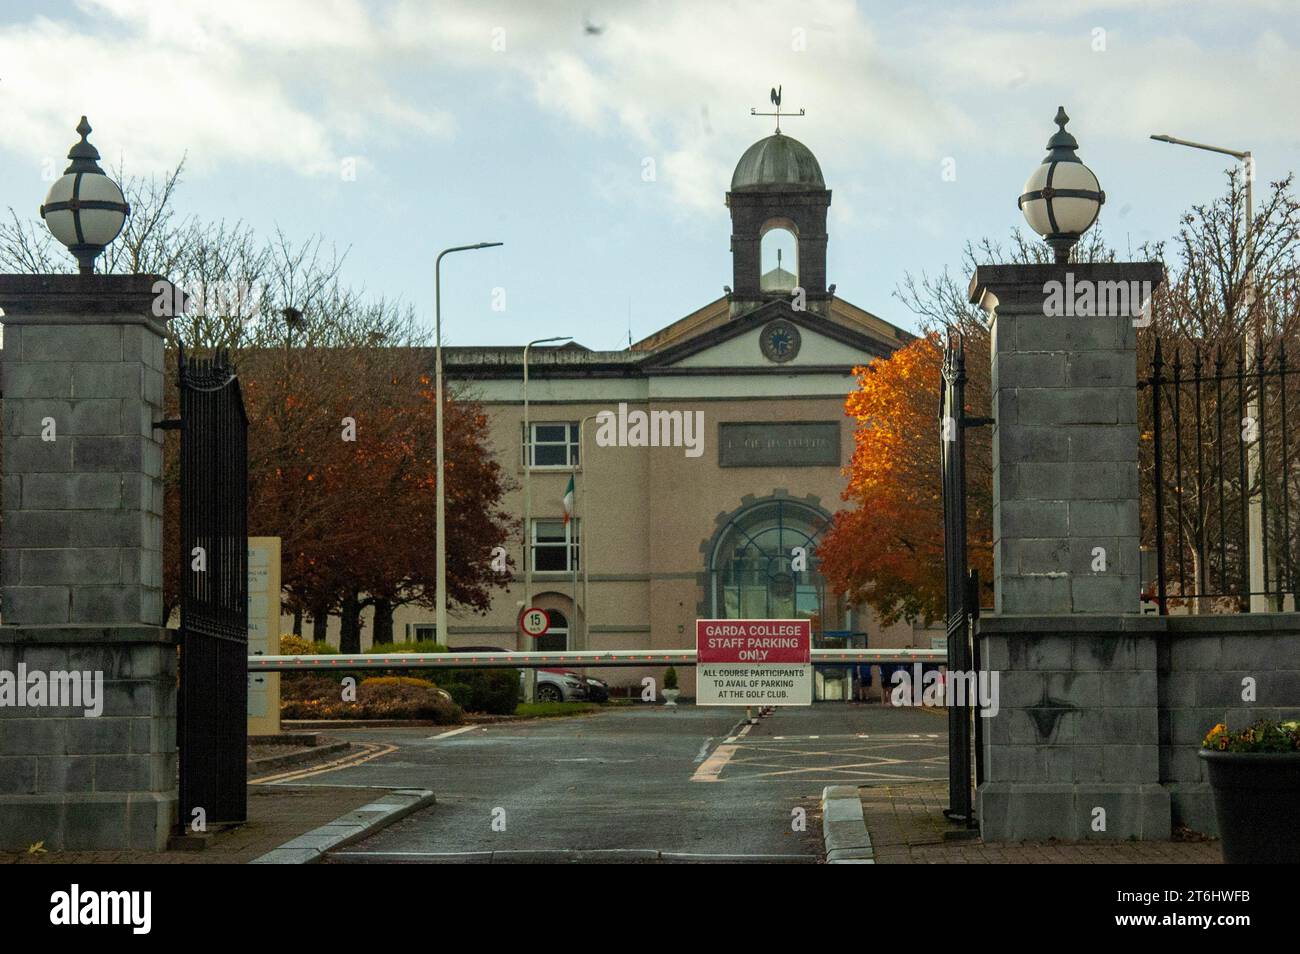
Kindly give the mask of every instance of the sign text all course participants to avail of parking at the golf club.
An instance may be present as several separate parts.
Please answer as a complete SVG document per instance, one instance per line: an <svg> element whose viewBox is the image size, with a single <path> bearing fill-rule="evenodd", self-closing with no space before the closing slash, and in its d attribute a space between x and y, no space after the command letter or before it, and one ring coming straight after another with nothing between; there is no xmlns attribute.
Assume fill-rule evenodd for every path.
<svg viewBox="0 0 1300 954"><path fill-rule="evenodd" d="M700 705L775 706L812 705L811 620L697 620L697 680L696 703Z"/></svg>

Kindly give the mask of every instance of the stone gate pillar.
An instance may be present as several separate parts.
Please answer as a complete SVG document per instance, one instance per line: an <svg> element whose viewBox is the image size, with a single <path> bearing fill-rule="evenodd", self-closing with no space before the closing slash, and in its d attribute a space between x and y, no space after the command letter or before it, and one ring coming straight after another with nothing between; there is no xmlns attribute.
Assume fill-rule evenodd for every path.
<svg viewBox="0 0 1300 954"><path fill-rule="evenodd" d="M1160 786L1156 634L1162 621L1140 615L1139 515L1136 341L1143 318L1142 307L1164 276L1159 263L1088 264L998 265L976 269L969 297L992 317L993 514L995 613L979 621L983 665L1000 673L999 712L984 722L985 779L977 794L981 827L985 839L1170 837L1170 795Z"/></svg>
<svg viewBox="0 0 1300 954"><path fill-rule="evenodd" d="M156 276L5 275L0 277L4 332L0 379L3 389L3 524L0 528L0 787L0 848L22 848L42 840L48 850L162 849L173 826L177 803L175 642L162 624L162 433L153 427L163 416L163 325L153 312Z"/></svg>
<svg viewBox="0 0 1300 954"><path fill-rule="evenodd" d="M1148 297L1162 279L1161 265L1111 263L979 267L971 283L971 301L992 310L992 373L995 593L996 614L1137 613L1140 596L1137 391L1135 304L1145 286ZM1103 315L1076 314L1080 307L1110 312Z"/></svg>

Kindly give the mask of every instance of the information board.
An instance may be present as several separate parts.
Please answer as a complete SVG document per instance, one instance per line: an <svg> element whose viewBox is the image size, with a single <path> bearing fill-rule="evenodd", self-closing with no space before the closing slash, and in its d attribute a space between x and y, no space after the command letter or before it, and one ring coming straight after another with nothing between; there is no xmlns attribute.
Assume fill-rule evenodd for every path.
<svg viewBox="0 0 1300 954"><path fill-rule="evenodd" d="M278 654L281 616L281 550L279 537L248 537L248 655ZM280 733L280 673L255 672L248 674L248 731L250 735L275 735Z"/></svg>
<svg viewBox="0 0 1300 954"><path fill-rule="evenodd" d="M696 631L697 642L696 701L698 705L763 706L812 705L811 620L697 620Z"/></svg>

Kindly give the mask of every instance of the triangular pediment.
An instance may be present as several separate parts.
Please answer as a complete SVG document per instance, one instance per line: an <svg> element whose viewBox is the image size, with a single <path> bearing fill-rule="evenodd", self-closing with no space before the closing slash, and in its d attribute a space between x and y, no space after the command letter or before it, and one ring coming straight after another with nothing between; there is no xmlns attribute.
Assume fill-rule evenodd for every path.
<svg viewBox="0 0 1300 954"><path fill-rule="evenodd" d="M848 368L866 363L878 357L887 357L892 349L875 338L809 311L795 310L786 300L776 300L654 353L641 365L646 373L732 368L768 369L795 372L804 369ZM798 341L796 353L786 361L773 360L770 340L766 353L764 346L765 335L779 344L788 344L789 335L781 333L784 327L773 322L783 322L795 329Z"/></svg>

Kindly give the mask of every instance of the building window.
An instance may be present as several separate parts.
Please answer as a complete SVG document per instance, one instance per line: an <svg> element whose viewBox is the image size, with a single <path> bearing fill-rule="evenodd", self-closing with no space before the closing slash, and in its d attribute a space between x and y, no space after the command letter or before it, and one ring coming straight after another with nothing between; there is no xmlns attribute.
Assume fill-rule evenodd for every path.
<svg viewBox="0 0 1300 954"><path fill-rule="evenodd" d="M552 609L547 611L550 623L547 633L535 640L535 649L540 652L562 652L567 650L569 626L566 616L559 610Z"/></svg>
<svg viewBox="0 0 1300 954"><path fill-rule="evenodd" d="M534 572L573 572L579 565L579 542L575 519L565 523L561 520L535 520L533 524L532 544L533 560L532 568Z"/></svg>
<svg viewBox="0 0 1300 954"><path fill-rule="evenodd" d="M565 468L576 467L579 463L579 427L578 423L530 423L531 438L525 442L526 454L531 451L531 466L535 468Z"/></svg>
<svg viewBox="0 0 1300 954"><path fill-rule="evenodd" d="M827 524L825 516L805 505L791 501L779 500L758 503L734 517L718 538L710 562L714 618L817 618L824 622L826 604L826 584L815 559L816 547ZM807 562L801 570L792 565L793 548L802 548Z"/></svg>
<svg viewBox="0 0 1300 954"><path fill-rule="evenodd" d="M407 624L407 642L435 641L437 637L437 630L435 624Z"/></svg>

